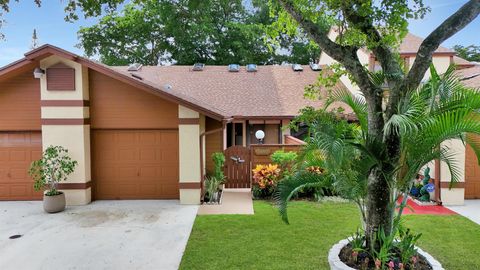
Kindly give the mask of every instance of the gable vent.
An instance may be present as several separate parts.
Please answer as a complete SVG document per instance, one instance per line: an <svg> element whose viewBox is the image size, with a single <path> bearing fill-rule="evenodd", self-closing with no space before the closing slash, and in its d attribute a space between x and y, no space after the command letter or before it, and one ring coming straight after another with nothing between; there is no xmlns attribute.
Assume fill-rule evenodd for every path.
<svg viewBox="0 0 480 270"><path fill-rule="evenodd" d="M204 69L205 65L206 64L200 63L195 63L193 66L192 70L195 71L202 71Z"/></svg>
<svg viewBox="0 0 480 270"><path fill-rule="evenodd" d="M257 70L257 65L255 64L248 64L246 67L247 72L256 72Z"/></svg>
<svg viewBox="0 0 480 270"><path fill-rule="evenodd" d="M228 71L231 72L239 72L240 68L240 65L238 64L230 64L228 67Z"/></svg>
<svg viewBox="0 0 480 270"><path fill-rule="evenodd" d="M130 64L127 70L130 71L138 71L142 68L142 64L136 63L132 64Z"/></svg>
<svg viewBox="0 0 480 270"><path fill-rule="evenodd" d="M293 64L292 67L293 71L298 72L299 72L303 71L303 67L299 64Z"/></svg>
<svg viewBox="0 0 480 270"><path fill-rule="evenodd" d="M310 67L313 71L321 71L322 69L319 64L313 63L312 64L311 62Z"/></svg>

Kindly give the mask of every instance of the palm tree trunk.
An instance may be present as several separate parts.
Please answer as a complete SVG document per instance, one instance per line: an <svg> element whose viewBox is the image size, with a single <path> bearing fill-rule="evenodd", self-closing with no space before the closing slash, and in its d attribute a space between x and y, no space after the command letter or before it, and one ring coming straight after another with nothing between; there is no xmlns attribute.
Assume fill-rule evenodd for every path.
<svg viewBox="0 0 480 270"><path fill-rule="evenodd" d="M387 182L388 181L380 169L374 169L370 174L367 186L367 194L366 207L367 211L366 224L366 232L367 247L371 249L379 245L374 241L376 232L381 228L383 229L386 235L390 235L392 230L393 214L394 209L391 207L390 200L391 191Z"/></svg>

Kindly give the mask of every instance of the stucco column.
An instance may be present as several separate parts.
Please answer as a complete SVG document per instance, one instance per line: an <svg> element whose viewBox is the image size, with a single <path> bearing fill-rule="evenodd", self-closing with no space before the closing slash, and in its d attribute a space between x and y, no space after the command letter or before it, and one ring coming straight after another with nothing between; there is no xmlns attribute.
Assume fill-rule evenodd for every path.
<svg viewBox="0 0 480 270"><path fill-rule="evenodd" d="M200 204L201 188L201 161L203 153L200 150L200 137L202 130L202 121L204 126L205 118L203 117L197 112L179 105L179 178L180 200L180 204Z"/></svg>
<svg viewBox="0 0 480 270"><path fill-rule="evenodd" d="M455 155L455 161L458 168L459 168L460 177L459 183L455 184L450 190L449 188L451 177L448 166L445 162L441 162L440 167L440 175L441 197L442 203L445 205L464 205L464 197L465 189L464 191L465 175L465 147L461 140L456 139L454 140L450 140L442 144L443 145L449 147L449 151L452 151Z"/></svg>
<svg viewBox="0 0 480 270"><path fill-rule="evenodd" d="M70 68L74 70L74 88L59 90L57 85L55 90L48 89L47 78L51 80L50 84L55 80L63 80L58 77L48 78L48 75L43 75L40 82L41 88L42 143L44 151L48 146L61 146L67 149L72 159L77 161L78 165L73 174L69 176L66 182L61 182L58 188L65 193L67 205L84 205L91 202L91 175L90 152L90 132L89 109L88 69L75 62L56 56L51 56L40 61L40 67L48 72L49 67L61 65L66 68Z"/></svg>

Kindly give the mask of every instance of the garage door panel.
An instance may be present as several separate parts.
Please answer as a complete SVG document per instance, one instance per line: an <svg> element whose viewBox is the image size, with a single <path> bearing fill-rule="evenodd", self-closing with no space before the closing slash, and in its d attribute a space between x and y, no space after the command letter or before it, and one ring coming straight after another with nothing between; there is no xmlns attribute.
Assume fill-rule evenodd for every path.
<svg viewBox="0 0 480 270"><path fill-rule="evenodd" d="M161 130L92 130L93 155L94 195L95 199L175 199L179 197L178 184L178 132ZM101 154L107 151L116 153L104 159Z"/></svg>
<svg viewBox="0 0 480 270"><path fill-rule="evenodd" d="M27 172L32 161L40 158L42 153L41 136L41 132L0 132L0 200L37 200L42 198L42 191L36 192L33 188L33 181L29 176Z"/></svg>

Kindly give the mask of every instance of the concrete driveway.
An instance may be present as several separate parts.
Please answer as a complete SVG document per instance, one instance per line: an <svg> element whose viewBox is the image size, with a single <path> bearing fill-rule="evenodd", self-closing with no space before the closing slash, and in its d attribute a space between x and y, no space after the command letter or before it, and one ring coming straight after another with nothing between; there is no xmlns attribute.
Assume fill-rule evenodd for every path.
<svg viewBox="0 0 480 270"><path fill-rule="evenodd" d="M467 218L480 225L480 200L465 200L464 205L458 206L448 206L446 207L450 209Z"/></svg>
<svg viewBox="0 0 480 270"><path fill-rule="evenodd" d="M0 202L0 270L16 269L154 269L178 269L199 206L189 206L179 205L179 201L96 201L87 206L69 207L65 212L54 214L43 213L42 202ZM16 239L9 239L13 235L23 235Z"/></svg>

